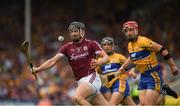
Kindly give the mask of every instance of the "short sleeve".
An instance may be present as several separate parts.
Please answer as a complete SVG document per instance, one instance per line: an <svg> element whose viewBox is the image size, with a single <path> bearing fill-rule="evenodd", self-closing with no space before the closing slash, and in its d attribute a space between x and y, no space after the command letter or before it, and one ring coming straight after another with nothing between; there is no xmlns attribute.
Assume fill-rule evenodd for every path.
<svg viewBox="0 0 180 106"><path fill-rule="evenodd" d="M92 49L94 50L95 54L97 54L101 51L103 50L100 45L100 43L99 45L96 41L92 41L91 44Z"/></svg>
<svg viewBox="0 0 180 106"><path fill-rule="evenodd" d="M139 40L141 41L139 42L141 47L143 48L147 48L148 49L152 47L153 40L152 42L152 40L145 37L143 37Z"/></svg>
<svg viewBox="0 0 180 106"><path fill-rule="evenodd" d="M62 54L66 55L66 51L65 46L63 46L59 49L59 53L63 53Z"/></svg>

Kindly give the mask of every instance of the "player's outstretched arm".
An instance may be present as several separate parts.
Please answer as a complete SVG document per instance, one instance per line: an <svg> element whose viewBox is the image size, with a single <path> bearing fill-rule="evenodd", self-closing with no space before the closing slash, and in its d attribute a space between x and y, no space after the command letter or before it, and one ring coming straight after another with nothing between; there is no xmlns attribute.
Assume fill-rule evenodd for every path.
<svg viewBox="0 0 180 106"><path fill-rule="evenodd" d="M50 59L49 59L43 63L38 67L33 67L33 73L37 73L41 71L46 70L50 68L55 65L58 61L59 59L60 61L60 58L64 55L60 53L57 53L55 56Z"/></svg>
<svg viewBox="0 0 180 106"><path fill-rule="evenodd" d="M156 52L158 52L162 55L165 60L167 60L168 63L170 67L171 71L171 72L173 75L177 75L179 71L178 70L178 69L173 60L167 49L161 45L157 43L153 42L152 41L152 45L151 49Z"/></svg>
<svg viewBox="0 0 180 106"><path fill-rule="evenodd" d="M130 69L126 69L131 65L133 65L134 68L134 65L131 59L130 58L129 56L128 58L125 62L118 70L119 74L124 73L122 72L126 71ZM132 68L132 67L131 66L131 68Z"/></svg>

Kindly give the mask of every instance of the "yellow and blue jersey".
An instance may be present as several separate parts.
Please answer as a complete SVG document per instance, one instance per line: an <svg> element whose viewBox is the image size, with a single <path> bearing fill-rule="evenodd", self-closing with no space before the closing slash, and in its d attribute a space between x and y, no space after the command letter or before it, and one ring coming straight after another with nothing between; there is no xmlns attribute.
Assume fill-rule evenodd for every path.
<svg viewBox="0 0 180 106"><path fill-rule="evenodd" d="M136 66L136 68L141 74L141 76L138 87L139 90L148 89L154 89L158 91L160 91L162 87L162 76L160 72L161 67L158 64L157 58L156 57L156 53L153 51L151 49L153 42L153 41L147 38L142 36L138 36L137 40L134 42L129 42L128 45L128 50L130 54L130 58Z"/></svg>
<svg viewBox="0 0 180 106"><path fill-rule="evenodd" d="M108 62L105 64L101 65L98 69L98 73L103 74L101 75L109 76L115 73L116 71L117 73L117 71L126 60L126 59L123 55L116 53L111 54L113 55L109 55L109 62ZM125 77L127 75L120 75Z"/></svg>
<svg viewBox="0 0 180 106"><path fill-rule="evenodd" d="M108 63L107 61L107 63L100 66L97 71L98 71L98 73L102 75L107 77L108 81L106 85L107 88L111 88L111 91L114 92L121 92L125 93L125 96L129 96L129 86L127 80L126 82L127 75L125 74L120 75L119 77L115 77L115 75L114 75L121 66L126 60L126 59L123 55L116 53L111 54L113 55L109 55L109 59L110 59Z"/></svg>
<svg viewBox="0 0 180 106"><path fill-rule="evenodd" d="M157 59L156 57L156 53L150 50L153 41L147 38L142 36L138 36L138 37L137 41L133 42L129 42L128 45L128 52L129 50L131 61L132 59L135 65L136 63L136 69L140 71L140 73L144 73L144 72L149 70L154 67L158 65Z"/></svg>

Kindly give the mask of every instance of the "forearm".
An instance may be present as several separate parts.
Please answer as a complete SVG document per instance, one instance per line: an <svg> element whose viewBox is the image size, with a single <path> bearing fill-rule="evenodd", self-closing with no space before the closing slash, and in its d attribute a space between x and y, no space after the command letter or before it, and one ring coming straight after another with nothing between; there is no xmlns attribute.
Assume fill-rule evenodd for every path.
<svg viewBox="0 0 180 106"><path fill-rule="evenodd" d="M98 64L101 65L107 63L109 61L109 57L108 56L104 56L104 57L98 60Z"/></svg>
<svg viewBox="0 0 180 106"><path fill-rule="evenodd" d="M63 55L59 53L57 54L52 58L46 61L41 65L37 68L37 72L49 69L50 68L57 63L57 62Z"/></svg>
<svg viewBox="0 0 180 106"><path fill-rule="evenodd" d="M118 75L117 73L118 76L126 71L128 71L128 69L129 71L128 66L132 64L132 62L130 58L128 58L124 64L118 69ZM131 66L130 70L132 68ZM133 67L134 67L134 66L133 65Z"/></svg>
<svg viewBox="0 0 180 106"><path fill-rule="evenodd" d="M46 70L52 67L55 63L52 59L50 59L48 60L42 64L38 67L38 72L45 70Z"/></svg>
<svg viewBox="0 0 180 106"><path fill-rule="evenodd" d="M173 60L171 56L168 52L166 48L162 47L159 52L160 52L161 56L162 55L169 65L171 70L171 72L173 75L177 75L179 71Z"/></svg>
<svg viewBox="0 0 180 106"><path fill-rule="evenodd" d="M168 63L170 67L176 67L176 66L172 58L168 52L166 48L161 54L164 58L166 61L167 59L167 63Z"/></svg>
<svg viewBox="0 0 180 106"><path fill-rule="evenodd" d="M171 69L172 72L173 69L171 68L175 67L177 71L177 68L172 58L171 58L167 60L167 62L169 65Z"/></svg>
<svg viewBox="0 0 180 106"><path fill-rule="evenodd" d="M179 71L178 71L177 67L174 62L171 56L166 48L156 43L152 43L152 45L151 49L155 51L155 52L159 52L168 63L171 69L171 71L173 75L177 75Z"/></svg>
<svg viewBox="0 0 180 106"><path fill-rule="evenodd" d="M134 68L134 65L130 58L128 58L125 62L121 67L121 68L127 70L125 69L130 69L128 68L131 64ZM131 66L130 70L132 68Z"/></svg>

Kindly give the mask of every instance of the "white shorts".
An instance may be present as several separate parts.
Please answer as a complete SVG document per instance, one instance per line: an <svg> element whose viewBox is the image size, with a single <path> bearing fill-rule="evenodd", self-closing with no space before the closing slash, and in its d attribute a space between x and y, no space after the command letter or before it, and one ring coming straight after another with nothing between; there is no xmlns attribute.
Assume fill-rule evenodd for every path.
<svg viewBox="0 0 180 106"><path fill-rule="evenodd" d="M100 92L101 85L102 85L100 77L95 71L94 73L92 73L89 75L80 79L81 80L77 81L78 85L83 82L85 82L89 84L93 90L93 95L92 93L91 98L95 96L96 94Z"/></svg>

